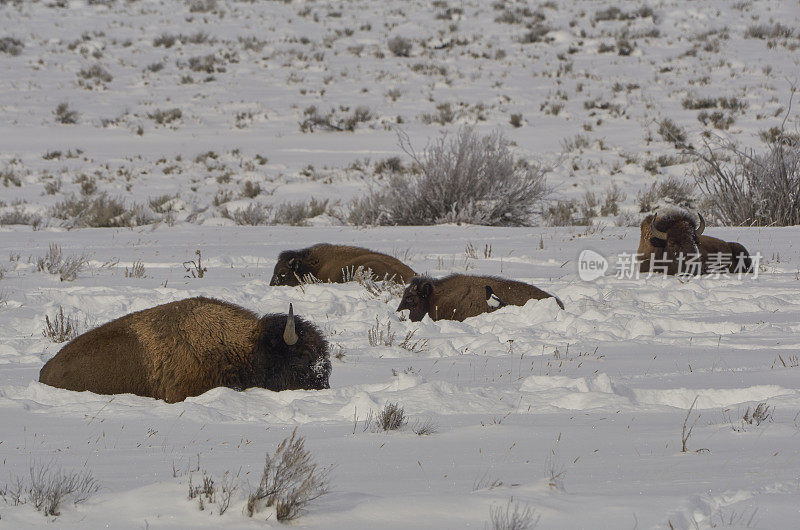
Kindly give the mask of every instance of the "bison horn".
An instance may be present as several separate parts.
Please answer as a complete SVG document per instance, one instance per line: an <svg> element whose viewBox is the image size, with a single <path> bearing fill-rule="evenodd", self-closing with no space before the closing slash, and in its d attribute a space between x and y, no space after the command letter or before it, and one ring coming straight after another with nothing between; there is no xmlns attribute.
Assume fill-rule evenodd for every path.
<svg viewBox="0 0 800 530"><path fill-rule="evenodd" d="M702 215L701 215L698 211L697 214L699 218L699 225L696 231L696 232L698 236L702 234L706 226L705 221Z"/></svg>
<svg viewBox="0 0 800 530"><path fill-rule="evenodd" d="M285 330L283 336L284 341L287 345L291 346L297 343L298 337L295 328L295 321L294 317L292 304L290 302L289 312L287 318Z"/></svg>
<svg viewBox="0 0 800 530"><path fill-rule="evenodd" d="M650 224L650 231L652 236L656 238L666 240L668 235L664 232L663 232L656 229L655 225L657 217L657 214L655 214Z"/></svg>

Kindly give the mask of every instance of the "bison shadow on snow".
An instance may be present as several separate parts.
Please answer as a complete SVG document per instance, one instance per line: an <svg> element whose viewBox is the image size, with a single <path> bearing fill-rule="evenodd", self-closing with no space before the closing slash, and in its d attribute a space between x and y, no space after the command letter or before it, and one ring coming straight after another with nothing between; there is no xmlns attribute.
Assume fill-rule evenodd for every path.
<svg viewBox="0 0 800 530"><path fill-rule="evenodd" d="M392 256L372 251L365 248L340 245L318 244L307 248L298 250L288 250L281 253L275 266L273 275L270 282L270 286L295 286L312 277L324 282L343 283L348 280L348 269L351 273L359 268L371 270L374 278L381 279L389 279L403 284L417 274L412 269Z"/></svg>
<svg viewBox="0 0 800 530"><path fill-rule="evenodd" d="M524 305L528 300L535 299L554 298L561 309L565 309L563 303L556 297L534 286L521 282L489 276L477 276L454 274L441 279L434 279L426 276L414 277L407 287L397 311L410 310L409 319L416 322L423 319L427 313L433 321L442 319L462 321L466 318L493 311L506 305Z"/></svg>
<svg viewBox="0 0 800 530"><path fill-rule="evenodd" d="M328 389L331 368L327 341L312 323L294 316L291 303L288 314L268 314L262 317L242 307L215 299L197 297L169 303L126 315L87 332L70 341L40 371L40 382L69 390L111 394L128 393L176 402L220 386L241 390L255 386L276 391L294 389Z"/></svg>

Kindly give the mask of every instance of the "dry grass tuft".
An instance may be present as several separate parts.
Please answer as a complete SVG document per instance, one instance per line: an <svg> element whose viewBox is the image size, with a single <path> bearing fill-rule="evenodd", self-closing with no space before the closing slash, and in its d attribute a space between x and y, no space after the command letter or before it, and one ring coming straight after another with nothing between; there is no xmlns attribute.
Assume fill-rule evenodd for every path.
<svg viewBox="0 0 800 530"><path fill-rule="evenodd" d="M79 335L79 324L70 315L64 316L63 307L59 305L58 311L51 321L47 314L45 318L46 325L42 332L43 336L56 343L61 343L69 341L73 339Z"/></svg>
<svg viewBox="0 0 800 530"><path fill-rule="evenodd" d="M61 281L72 281L76 279L79 272L83 269L87 262L86 255L64 257L60 245L51 242L48 252L45 256L37 258L36 262L37 270L41 272L45 272L55 275L59 275Z"/></svg>
<svg viewBox="0 0 800 530"><path fill-rule="evenodd" d="M35 463L30 466L28 480L18 476L14 477L10 486L6 485L0 489L0 496L7 502L15 506L30 503L46 517L59 516L62 503L70 497L74 505L83 502L100 489L100 485L89 470L67 472L56 466L51 462L45 463Z"/></svg>
<svg viewBox="0 0 800 530"><path fill-rule="evenodd" d="M535 528L538 524L541 516L537 516L535 511L529 505L522 506L511 498L505 508L500 506L494 506L490 508L491 530L525 530Z"/></svg>
<svg viewBox="0 0 800 530"><path fill-rule="evenodd" d="M376 424L382 431L396 430L400 429L408 422L404 412L404 409L396 403L387 403L379 412L376 418Z"/></svg>
<svg viewBox="0 0 800 530"><path fill-rule="evenodd" d="M376 324L368 330L368 339L370 346L376 347L381 346L391 347L394 344L396 333L391 331L391 320L388 320L384 327L381 324L376 316Z"/></svg>

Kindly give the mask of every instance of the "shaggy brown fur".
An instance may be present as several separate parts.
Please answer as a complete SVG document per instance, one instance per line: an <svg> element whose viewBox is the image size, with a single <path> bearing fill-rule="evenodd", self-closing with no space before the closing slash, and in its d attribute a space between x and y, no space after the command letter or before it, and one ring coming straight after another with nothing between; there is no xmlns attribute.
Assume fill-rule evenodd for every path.
<svg viewBox="0 0 800 530"><path fill-rule="evenodd" d="M558 298L534 286L521 282L488 276L475 276L455 274L441 279L435 279L423 276L413 278L406 289L397 311L410 310L409 318L413 321L420 321L427 313L433 321L442 319L463 321L463 319L496 310L487 303L487 285L500 300L502 305L523 305L531 299L555 298L559 306L563 309L564 305Z"/></svg>
<svg viewBox="0 0 800 530"><path fill-rule="evenodd" d="M649 215L640 224L640 241L638 249L641 272L648 272L655 267L659 272L663 272L663 264L667 264L667 274L673 275L683 271L679 271L680 259L681 255L687 267L691 267L688 263L692 256L700 254L700 273L710 273L709 266L717 260L713 255L721 253L724 263L729 263L728 272L752 272L752 264L748 252L741 244L734 242L726 242L720 239L700 234L691 216L687 212L672 211L662 215ZM654 216L656 220L656 229L667 234L667 240L654 236L651 227ZM651 258L658 260L654 263Z"/></svg>
<svg viewBox="0 0 800 530"><path fill-rule="evenodd" d="M328 358L328 344L314 325L300 318L295 318L297 341L293 346L287 345L283 337L287 322L286 314L269 314L260 318L252 312L236 305L213 299L198 297L169 303L126 315L87 332L70 341L41 369L39 382L70 390L110 394L128 393L176 402L220 386L241 389L260 387L272 390L329 388L330 362Z"/></svg>
<svg viewBox="0 0 800 530"><path fill-rule="evenodd" d="M354 271L360 267L372 270L373 276L379 279L387 278L402 283L415 276L415 272L396 258L360 247L324 244L318 244L301 250L285 251L280 254L270 284L274 286L279 285L297 286L308 274L324 282L342 283L345 281L343 269L350 269Z"/></svg>

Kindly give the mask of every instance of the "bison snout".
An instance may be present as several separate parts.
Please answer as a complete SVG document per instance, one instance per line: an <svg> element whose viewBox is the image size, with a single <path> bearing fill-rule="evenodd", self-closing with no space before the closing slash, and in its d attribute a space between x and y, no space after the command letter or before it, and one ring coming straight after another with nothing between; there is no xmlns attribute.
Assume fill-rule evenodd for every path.
<svg viewBox="0 0 800 530"><path fill-rule="evenodd" d="M406 320L419 321L420 319L415 320L412 316L412 312L410 308L405 308L401 306L397 308L396 312L400 312L399 319L402 320Z"/></svg>

